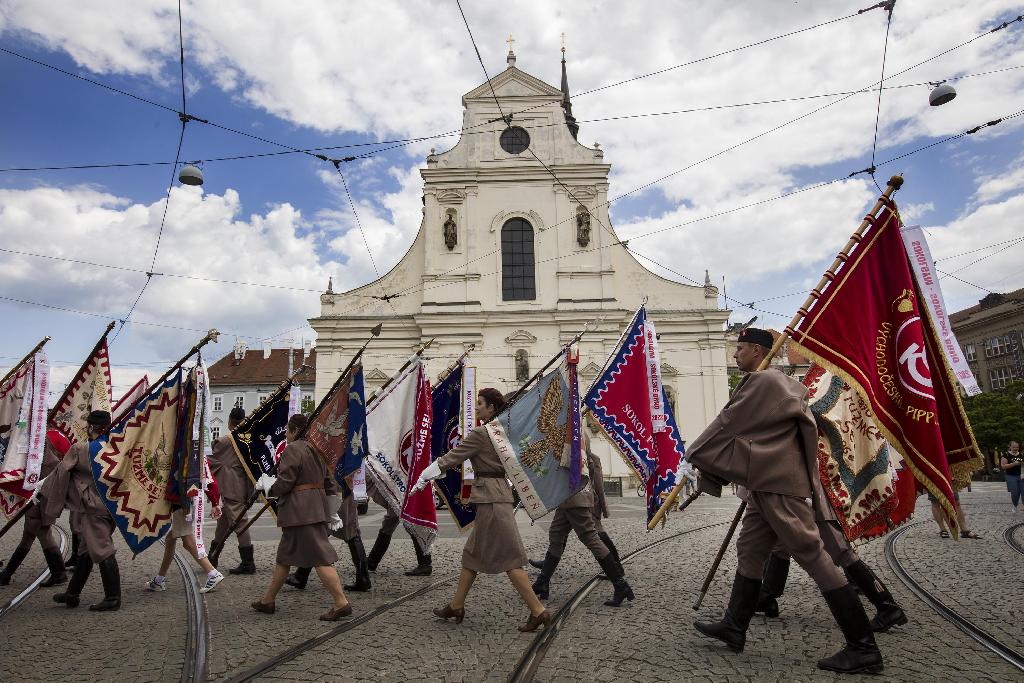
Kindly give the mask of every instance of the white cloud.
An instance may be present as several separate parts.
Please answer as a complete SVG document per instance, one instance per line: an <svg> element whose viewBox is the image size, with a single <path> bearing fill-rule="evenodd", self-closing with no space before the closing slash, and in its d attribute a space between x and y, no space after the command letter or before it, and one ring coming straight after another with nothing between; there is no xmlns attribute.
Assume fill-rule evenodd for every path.
<svg viewBox="0 0 1024 683"><path fill-rule="evenodd" d="M1008 171L1001 174L983 175L978 179L978 187L974 197L975 201L982 203L991 201L1014 191L1024 188L1024 157L1019 157L1010 167Z"/></svg>
<svg viewBox="0 0 1024 683"><path fill-rule="evenodd" d="M172 194L155 273L193 274L216 279L276 284L323 291L329 276L342 270L336 262L318 259L315 235L299 233L309 227L301 214L288 204L271 207L265 212L242 216L238 193L229 189L222 195L204 194L197 188L175 187ZM89 187L0 190L0 229L6 248L144 270L148 270L163 209L163 200L148 205L138 204ZM212 327L257 337L273 335L297 326L318 313L318 293L206 282L158 276L152 280L133 317L140 320L205 330ZM144 274L6 254L0 285L6 296L82 310L124 316L146 278ZM189 347L199 333L135 325L125 335L160 358L171 358Z"/></svg>

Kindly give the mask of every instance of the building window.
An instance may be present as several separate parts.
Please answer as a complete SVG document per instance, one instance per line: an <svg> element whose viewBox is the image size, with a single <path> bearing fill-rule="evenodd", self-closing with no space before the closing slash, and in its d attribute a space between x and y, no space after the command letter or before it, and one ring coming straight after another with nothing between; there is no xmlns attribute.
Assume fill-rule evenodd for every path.
<svg viewBox="0 0 1024 683"><path fill-rule="evenodd" d="M244 410L244 395L237 395L235 399L234 406L235 408L239 408Z"/></svg>
<svg viewBox="0 0 1024 683"><path fill-rule="evenodd" d="M221 433L220 427L211 427L211 435L212 439L216 439L220 437L220 431Z"/></svg>
<svg viewBox="0 0 1024 683"><path fill-rule="evenodd" d="M964 350L965 356L968 361L976 361L976 348L974 343L969 343L965 345Z"/></svg>
<svg viewBox="0 0 1024 683"><path fill-rule="evenodd" d="M1015 378L1015 372L1013 368L1009 367L1001 367L990 370L990 376L991 388L994 390L1003 388Z"/></svg>
<svg viewBox="0 0 1024 683"><path fill-rule="evenodd" d="M502 149L509 154L518 155L527 150L530 143L530 137L527 131L520 127L512 126L505 129L501 134L499 140Z"/></svg>
<svg viewBox="0 0 1024 683"><path fill-rule="evenodd" d="M533 229L529 222L521 218L514 218L505 222L501 230L502 268L502 279L503 301L532 300L536 299Z"/></svg>
<svg viewBox="0 0 1024 683"><path fill-rule="evenodd" d="M1009 335L991 337L985 340L984 344L985 348L985 356L990 358L1010 352L1010 340Z"/></svg>
<svg viewBox="0 0 1024 683"><path fill-rule="evenodd" d="M213 396L213 406L212 410L216 412L222 411L222 396Z"/></svg>

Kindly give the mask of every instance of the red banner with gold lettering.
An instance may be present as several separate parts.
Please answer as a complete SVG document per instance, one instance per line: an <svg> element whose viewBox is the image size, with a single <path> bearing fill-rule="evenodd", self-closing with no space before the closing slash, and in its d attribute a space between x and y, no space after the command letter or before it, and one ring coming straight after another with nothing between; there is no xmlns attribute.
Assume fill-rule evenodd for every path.
<svg viewBox="0 0 1024 683"><path fill-rule="evenodd" d="M949 461L939 422L950 412L937 404L934 379L946 371L941 354L929 353L926 328L929 324L922 310L899 230L899 219L895 204L888 200L848 255L842 267L790 334L815 359L846 380L870 405L880 431L905 457L905 462L917 481L937 498L955 528L955 503Z"/></svg>

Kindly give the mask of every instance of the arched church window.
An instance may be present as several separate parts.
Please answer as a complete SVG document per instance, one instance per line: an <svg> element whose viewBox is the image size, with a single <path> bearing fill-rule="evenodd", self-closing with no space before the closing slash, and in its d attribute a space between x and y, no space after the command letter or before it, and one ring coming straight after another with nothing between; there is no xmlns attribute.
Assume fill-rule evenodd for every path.
<svg viewBox="0 0 1024 683"><path fill-rule="evenodd" d="M509 301L524 300L532 300L536 299L533 229L529 222L521 218L512 218L503 224L501 231L502 271L502 288L503 300Z"/></svg>

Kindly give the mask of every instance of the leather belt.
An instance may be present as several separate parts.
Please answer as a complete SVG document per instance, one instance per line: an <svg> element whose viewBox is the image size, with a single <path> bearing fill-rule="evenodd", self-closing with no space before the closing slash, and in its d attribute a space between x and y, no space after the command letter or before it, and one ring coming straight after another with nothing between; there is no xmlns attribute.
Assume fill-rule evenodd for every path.
<svg viewBox="0 0 1024 683"><path fill-rule="evenodd" d="M486 478L503 479L507 476L503 473L494 473L474 472L474 478Z"/></svg>
<svg viewBox="0 0 1024 683"><path fill-rule="evenodd" d="M308 483L296 485L293 489L294 492L309 490L324 489L324 486L322 482L316 483Z"/></svg>

